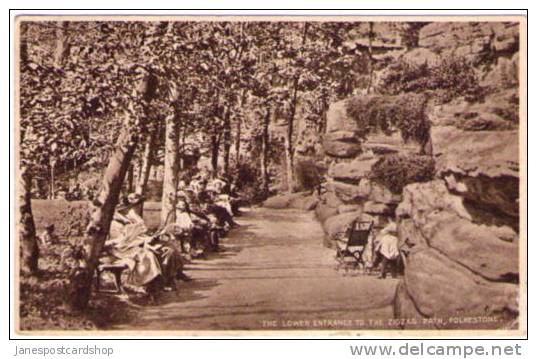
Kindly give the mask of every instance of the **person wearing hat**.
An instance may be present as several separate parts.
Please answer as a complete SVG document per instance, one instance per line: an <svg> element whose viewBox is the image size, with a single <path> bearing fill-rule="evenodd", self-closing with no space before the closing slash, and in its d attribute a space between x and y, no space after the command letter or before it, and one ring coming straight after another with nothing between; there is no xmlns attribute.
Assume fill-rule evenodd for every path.
<svg viewBox="0 0 537 359"><path fill-rule="evenodd" d="M209 223L209 218L203 213L198 211L192 210L186 198L179 198L176 205L174 229L177 234L181 239L182 247L183 251L187 252L192 257L197 257L203 254L203 244L208 231Z"/></svg>
<svg viewBox="0 0 537 359"><path fill-rule="evenodd" d="M148 230L143 220L136 211L135 207L140 204L143 199L139 194L130 194L124 200L122 205L118 206L113 218L110 229L109 238L105 243L103 259L109 262L126 264L129 269L128 283L138 287L144 287L151 296L162 287L175 289L175 278L177 273L182 271L182 262L179 254L173 247L161 242L157 236L150 236L146 234Z"/></svg>
<svg viewBox="0 0 537 359"><path fill-rule="evenodd" d="M399 250L397 232L397 227L396 223L390 221L390 222L380 233L378 240L375 245L376 258L374 266L378 265L380 262L380 273L379 278L385 279L388 266L391 269L392 277L396 277L397 262L399 257Z"/></svg>

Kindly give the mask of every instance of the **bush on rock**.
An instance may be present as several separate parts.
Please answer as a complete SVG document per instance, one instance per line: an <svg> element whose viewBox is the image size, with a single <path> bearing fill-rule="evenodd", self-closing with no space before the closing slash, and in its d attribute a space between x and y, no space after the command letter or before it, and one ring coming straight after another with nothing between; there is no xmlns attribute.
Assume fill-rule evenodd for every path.
<svg viewBox="0 0 537 359"><path fill-rule="evenodd" d="M383 157L372 166L372 171L371 178L376 181L384 185L394 193L400 194L405 186L411 183L420 182L426 182L433 179L435 171L435 166L434 161L430 156L412 155L403 155L397 154Z"/></svg>

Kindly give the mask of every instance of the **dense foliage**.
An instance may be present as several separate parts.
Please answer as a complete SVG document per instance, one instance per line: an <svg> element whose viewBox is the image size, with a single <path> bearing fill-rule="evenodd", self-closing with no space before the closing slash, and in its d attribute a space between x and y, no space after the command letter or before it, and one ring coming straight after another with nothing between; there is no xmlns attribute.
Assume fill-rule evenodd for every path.
<svg viewBox="0 0 537 359"><path fill-rule="evenodd" d="M463 96L472 99L476 99L481 91L479 84L477 75L473 66L463 58L452 56L441 59L438 63L432 64L425 63L419 64L404 61L400 61L390 65L380 82L377 90L381 93L392 95L411 92L416 93L429 93L440 102L447 102L456 97Z"/></svg>
<svg viewBox="0 0 537 359"><path fill-rule="evenodd" d="M250 142L256 140L252 133L258 131L264 116L250 116L248 112L264 114L268 108L273 112L272 121L287 127L284 131L288 137L287 156L293 156L293 145L296 140L295 117L311 122L320 134L324 129L326 107L333 101L347 97L364 82L363 77L369 75L368 53L352 43L356 37L375 36L370 23L237 22L90 22L21 22L21 90L20 99L22 159L32 165L34 175L48 183L73 172L102 170L108 160L128 105L134 98L133 80L137 75L136 68L142 67L159 77L157 97L148 107L149 127L161 126L167 116L173 115L179 126L182 152L193 143L204 157L217 156L224 163L213 160L214 171L222 168L229 173L231 165L239 165L238 161L229 160L230 152L254 147ZM162 164L164 134L162 130L155 148L155 161ZM246 152L241 158L256 162L254 154ZM58 186L45 190L52 198ZM280 141L280 136L270 136L270 141ZM277 162L285 156L274 156Z"/></svg>
<svg viewBox="0 0 537 359"><path fill-rule="evenodd" d="M430 156L410 155L395 154L389 155L383 157L372 166L371 175L372 179L384 185L395 193L401 193L404 187L409 184L416 182L426 182L431 180L434 176L435 166L434 161Z"/></svg>
<svg viewBox="0 0 537 359"><path fill-rule="evenodd" d="M351 98L347 101L346 110L348 115L358 123L361 132L361 136L365 138L368 134L374 131L381 131L386 134L389 135L396 131L400 131L402 136L405 141L414 140L421 144L426 143L429 138L430 124L426 114L427 97L419 94L407 93L409 94L396 95L392 96L386 95L378 95L356 96Z"/></svg>

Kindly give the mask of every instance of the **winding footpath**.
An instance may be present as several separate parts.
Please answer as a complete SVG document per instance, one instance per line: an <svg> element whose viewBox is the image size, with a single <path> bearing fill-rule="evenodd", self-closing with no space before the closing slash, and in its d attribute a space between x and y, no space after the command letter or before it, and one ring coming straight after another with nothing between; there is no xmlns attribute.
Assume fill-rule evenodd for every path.
<svg viewBox="0 0 537 359"><path fill-rule="evenodd" d="M196 260L187 265L187 273L195 280L187 283L180 282L180 289L175 293L165 293L159 305L136 307L134 318L127 323L116 326L110 329L123 330L292 330L300 329L319 330L379 329L393 327L389 318L393 317L392 303L397 280L391 279L380 280L373 276L346 276L335 270L334 250L322 246L323 231L311 212L255 208L247 211L237 219L240 227L232 230L222 242L223 252L214 254L204 260Z"/></svg>

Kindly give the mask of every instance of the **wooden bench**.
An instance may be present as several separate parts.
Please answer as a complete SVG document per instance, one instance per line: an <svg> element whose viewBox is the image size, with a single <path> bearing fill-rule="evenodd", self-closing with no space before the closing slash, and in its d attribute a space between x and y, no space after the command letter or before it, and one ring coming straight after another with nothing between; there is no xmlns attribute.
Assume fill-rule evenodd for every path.
<svg viewBox="0 0 537 359"><path fill-rule="evenodd" d="M101 274L105 272L109 272L114 275L116 290L117 293L123 293L124 291L121 281L121 276L124 270L128 269L128 266L125 264L103 263L98 265L97 269L96 288L97 291L100 291L101 283Z"/></svg>

